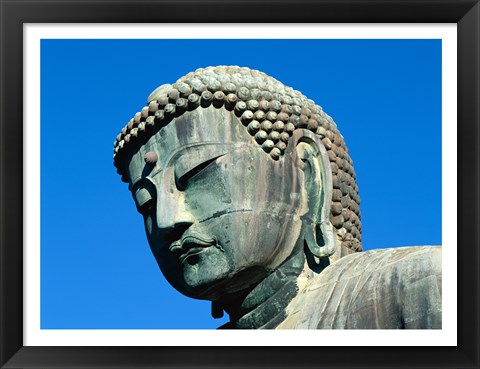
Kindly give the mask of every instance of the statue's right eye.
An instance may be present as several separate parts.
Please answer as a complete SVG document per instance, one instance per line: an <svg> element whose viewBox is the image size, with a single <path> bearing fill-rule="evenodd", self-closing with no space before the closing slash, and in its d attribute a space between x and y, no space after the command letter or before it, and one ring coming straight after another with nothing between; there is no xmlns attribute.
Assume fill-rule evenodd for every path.
<svg viewBox="0 0 480 369"><path fill-rule="evenodd" d="M144 188L139 188L135 193L135 200L137 207L137 209L141 214L146 215L154 205L154 201L153 197L151 193L148 189L143 187Z"/></svg>
<svg viewBox="0 0 480 369"><path fill-rule="evenodd" d="M155 204L153 199L150 199L150 200L143 204L138 210L143 216L145 216L151 213L151 211L154 205Z"/></svg>

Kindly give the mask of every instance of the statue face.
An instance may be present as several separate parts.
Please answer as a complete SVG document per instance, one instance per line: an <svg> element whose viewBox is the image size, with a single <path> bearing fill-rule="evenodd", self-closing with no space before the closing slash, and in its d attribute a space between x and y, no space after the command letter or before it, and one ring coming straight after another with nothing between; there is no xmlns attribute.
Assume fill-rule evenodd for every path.
<svg viewBox="0 0 480 369"><path fill-rule="evenodd" d="M257 283L278 267L292 252L300 235L301 217L306 211L305 194L299 183L301 173L296 168L293 156L287 153L278 161L273 161L252 138L234 114L224 109L199 108L184 114L164 127L134 154L127 168L132 193L139 211L143 215L148 242L160 268L167 279L177 290L191 297L210 299L217 299L221 294L239 291ZM144 163L145 154L154 151L159 158L154 165Z"/></svg>

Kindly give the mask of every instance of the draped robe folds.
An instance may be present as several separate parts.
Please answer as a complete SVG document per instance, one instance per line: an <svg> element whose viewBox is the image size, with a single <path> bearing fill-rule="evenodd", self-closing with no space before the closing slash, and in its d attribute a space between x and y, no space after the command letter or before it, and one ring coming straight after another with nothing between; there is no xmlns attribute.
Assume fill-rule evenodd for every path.
<svg viewBox="0 0 480 369"><path fill-rule="evenodd" d="M441 246L419 246L375 250L347 255L327 266L318 274L306 267L299 267L299 261L292 259L252 290L245 300L236 319L219 328L224 329L240 328L281 329L442 329L442 263ZM249 300L257 300L258 304L247 309L244 303Z"/></svg>

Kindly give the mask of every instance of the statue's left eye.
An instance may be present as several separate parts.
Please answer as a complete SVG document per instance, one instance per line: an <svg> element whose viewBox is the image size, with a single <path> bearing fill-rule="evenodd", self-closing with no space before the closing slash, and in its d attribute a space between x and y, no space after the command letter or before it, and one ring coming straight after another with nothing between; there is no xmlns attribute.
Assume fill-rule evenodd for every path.
<svg viewBox="0 0 480 369"><path fill-rule="evenodd" d="M190 180L198 174L203 171L212 164L220 157L224 155L220 155L218 156L210 159L199 164L180 176L176 177L176 184L177 188L181 191L185 189L187 185L189 180Z"/></svg>

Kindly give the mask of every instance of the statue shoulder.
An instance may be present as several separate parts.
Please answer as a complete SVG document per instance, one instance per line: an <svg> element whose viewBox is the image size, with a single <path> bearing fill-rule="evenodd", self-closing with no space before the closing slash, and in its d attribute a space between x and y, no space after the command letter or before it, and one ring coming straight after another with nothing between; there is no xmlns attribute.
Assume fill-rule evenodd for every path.
<svg viewBox="0 0 480 369"><path fill-rule="evenodd" d="M389 249L378 249L346 256L327 267L319 274L308 280L287 308L287 317L278 328L315 329L330 328L344 329L348 328L367 329L378 328L383 329L410 328L441 328L441 246L420 246Z"/></svg>

